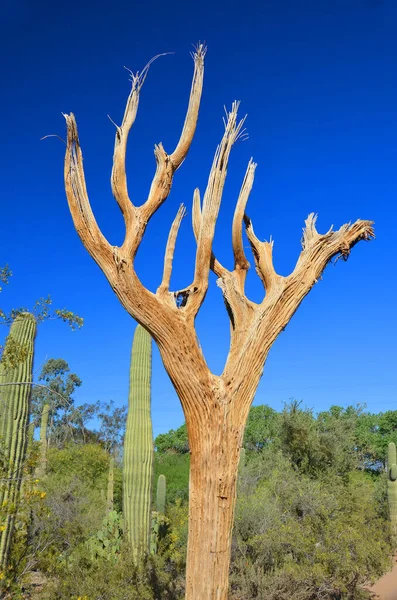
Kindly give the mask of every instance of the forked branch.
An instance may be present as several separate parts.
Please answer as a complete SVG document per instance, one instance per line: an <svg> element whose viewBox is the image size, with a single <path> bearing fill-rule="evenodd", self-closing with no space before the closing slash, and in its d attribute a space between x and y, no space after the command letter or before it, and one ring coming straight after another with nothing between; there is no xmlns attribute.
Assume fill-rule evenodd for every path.
<svg viewBox="0 0 397 600"><path fill-rule="evenodd" d="M146 327L163 347L168 347L171 333L176 330L189 341L190 352L195 338L193 322L206 295L210 269L216 274L229 315L232 329L230 352L225 369L229 382L235 382L234 372L246 373L239 363L249 359L250 348L255 346L251 360L259 365L280 330L284 328L306 294L320 277L328 262L336 255L346 259L351 249L359 240L373 237L372 222L359 220L352 225L344 225L337 231L330 230L321 236L315 228L316 217L312 214L306 219L302 242L302 250L294 270L288 277L282 277L276 273L273 263L273 241L260 241L255 234L246 207L253 184L256 164L250 159L236 204L232 227L232 245L234 257L234 270L228 270L214 257L213 242L227 171L230 153L235 141L245 136L243 128L244 120L237 121L238 102L234 102L231 111L226 114L224 135L215 153L202 205L198 189L194 191L192 219L197 248L193 283L182 291L171 293L170 286L176 239L185 210L181 205L170 231L165 255L162 281L155 295L146 289L139 280L134 269L134 259L149 220L169 195L174 174L187 156L196 128L203 83L205 47L199 44L194 53L194 72L189 101L181 136L174 151L168 155L161 143L155 146L156 170L147 199L139 208L133 205L128 195L125 160L128 135L136 117L141 89L151 62L141 73L131 74L132 85L121 126L117 126L111 179L113 193L124 217L126 228L125 240L121 247L112 247L101 233L91 209L87 193L81 152L74 114L65 115L67 127L67 147L65 159L65 186L70 209L76 229L85 246L105 273L117 295L130 314ZM265 289L264 300L258 304L250 301L243 291L249 263L245 254L243 240L243 221L254 258L256 269ZM198 343L194 350L198 361L204 361Z"/></svg>
<svg viewBox="0 0 397 600"><path fill-rule="evenodd" d="M246 386L256 386L261 375L263 366L270 348L279 334L289 322L304 298L320 278L324 270L333 257L338 256L347 259L352 247L361 240L371 240L374 236L373 221L359 220L352 224L343 225L338 231L329 230L326 234L319 234L315 227L316 216L309 214L303 233L302 250L294 270L287 278L275 274L272 264L270 251L272 242L260 242L253 233L249 219L246 217L247 232L254 250L258 254L257 263L257 270L266 287L266 294L262 302L249 313L245 313L246 318L244 335L236 337L237 343L232 344L222 376L225 382L230 382L231 390L237 390L244 396ZM250 377L247 377L246 365L250 365Z"/></svg>
<svg viewBox="0 0 397 600"><path fill-rule="evenodd" d="M113 193L124 217L126 228L126 236L120 251L113 252L121 260L128 262L132 261L141 242L147 224L151 217L168 196L171 188L174 173L186 157L192 141L196 127L201 97L204 71L204 60L206 49L201 43L193 54L194 62L194 72L189 102L181 137L173 153L168 155L160 143L155 148L157 167L148 198L144 204L138 208L133 206L128 193L125 160L128 135L136 117L139 101L139 95L152 59L139 75L131 73L132 85L121 126L116 126L116 132L111 181ZM69 205L76 229L80 237L92 256L100 249L112 252L111 246L101 233L95 221L90 205L86 189L84 172L76 122L73 114L65 115L68 135L65 162L65 187ZM101 260L102 269L105 265Z"/></svg>
<svg viewBox="0 0 397 600"><path fill-rule="evenodd" d="M146 226L151 217L168 197L171 188L173 175L185 159L190 148L196 128L202 91L204 71L204 59L206 52L206 47L200 43L192 55L194 60L194 72L188 107L182 132L178 143L172 154L168 155L161 144L155 146L155 155L157 166L155 175L150 190L148 198L140 209L141 218Z"/></svg>
<svg viewBox="0 0 397 600"><path fill-rule="evenodd" d="M151 64L158 58L166 53L154 56L140 73L134 73L128 69L131 77L131 90L128 97L122 123L119 127L114 123L116 130L112 172L111 179L112 192L119 206L124 218L126 226L126 237L130 238L135 216L135 211L129 197L127 184L126 167L126 151L129 133L135 121L138 109L140 92Z"/></svg>
<svg viewBox="0 0 397 600"><path fill-rule="evenodd" d="M242 225L246 207L251 190L253 185L256 166L251 157L249 162L237 202L232 225L232 245L233 249L236 275L239 281L239 286L242 292L244 292L244 285L247 272L250 266L250 264L246 258L243 245Z"/></svg>
<svg viewBox="0 0 397 600"><path fill-rule="evenodd" d="M194 293L189 303L188 309L192 314L196 315L207 293L209 272L214 265L212 249L215 227L221 203L227 172L227 168L231 150L234 144L243 132L244 117L239 123L237 120L238 102L234 102L230 112L226 113L225 130L221 143L216 150L204 196L198 235L194 279L192 286ZM199 200L196 193L196 205L194 210L196 216L199 210Z"/></svg>
<svg viewBox="0 0 397 600"><path fill-rule="evenodd" d="M162 296L165 294L169 293L170 280L171 278L173 261L177 236L182 220L186 213L186 210L183 203L179 208L170 230L168 238L164 260L164 265L162 282L158 290L158 294Z"/></svg>
<svg viewBox="0 0 397 600"><path fill-rule="evenodd" d="M302 249L295 268L290 277L299 277L305 272L316 273L316 280L321 274L330 260L335 256L341 257L346 260L355 244L362 240L369 240L375 237L373 227L373 222L366 220L358 220L352 224L346 224L336 231L331 227L327 233L323 234L319 234L316 229L317 214L311 213L306 220L302 238Z"/></svg>
<svg viewBox="0 0 397 600"><path fill-rule="evenodd" d="M257 273L262 282L266 292L268 295L281 278L275 271L273 264L273 240L261 242L257 237L254 232L251 220L246 213L244 219L247 237L249 241L254 258Z"/></svg>

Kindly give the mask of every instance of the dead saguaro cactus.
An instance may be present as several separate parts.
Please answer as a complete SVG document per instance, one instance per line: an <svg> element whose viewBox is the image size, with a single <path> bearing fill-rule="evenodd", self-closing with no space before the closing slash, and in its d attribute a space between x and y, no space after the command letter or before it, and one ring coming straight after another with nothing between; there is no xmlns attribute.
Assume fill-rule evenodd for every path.
<svg viewBox="0 0 397 600"><path fill-rule="evenodd" d="M273 242L262 242L255 235L246 207L253 183L256 164L250 159L237 201L232 227L233 269L229 270L216 259L212 251L213 240L231 149L243 133L243 121L237 118L238 102L226 113L224 134L216 151L203 200L196 188L193 198L193 226L197 247L193 282L182 290L170 291L170 282L176 238L185 209L180 208L171 227L165 253L163 278L155 294L145 288L136 274L134 266L135 257L150 219L168 197L174 175L186 157L195 133L203 84L205 48L200 44L194 53L194 75L185 121L179 141L173 151L168 153L161 144L155 146L156 170L147 199L139 206L133 205L128 194L125 159L128 136L136 117L140 93L149 67L131 77L132 85L122 122L116 129L111 186L125 221L126 233L122 246L113 246L107 241L96 223L87 194L81 149L74 114L65 115L67 127L67 143L64 174L66 192L75 227L85 247L103 271L122 305L152 336L158 346L166 370L182 403L186 419L191 454L189 532L185 597L189 600L226 600L228 591L228 581L237 474L245 423L269 350L280 332L284 329L303 299L320 277L331 257L340 256L346 259L356 242L373 238L372 222L361 220L323 234L317 233L314 214L308 217L303 232L302 249L293 272L284 278L275 272L272 259ZM217 276L231 322L231 338L229 354L222 374L218 377L209 370L196 336L194 321L206 295L211 268ZM245 297L244 286L249 265L243 245L243 227L252 248L256 269L264 287L263 301L256 303Z"/></svg>

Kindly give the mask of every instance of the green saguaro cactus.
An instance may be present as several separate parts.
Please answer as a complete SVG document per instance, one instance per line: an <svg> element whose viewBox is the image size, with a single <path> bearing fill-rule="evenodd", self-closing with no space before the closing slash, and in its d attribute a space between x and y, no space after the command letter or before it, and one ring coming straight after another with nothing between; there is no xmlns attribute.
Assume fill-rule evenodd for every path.
<svg viewBox="0 0 397 600"><path fill-rule="evenodd" d="M151 414L151 336L139 325L135 332L132 348L130 374L129 404L124 443L123 488L123 510L125 527L135 560L141 554L149 551L151 493L153 454L153 444Z"/></svg>
<svg viewBox="0 0 397 600"><path fill-rule="evenodd" d="M163 515L165 514L166 494L166 479L164 475L160 474L158 478L157 484L156 499L156 508L157 512Z"/></svg>
<svg viewBox="0 0 397 600"><path fill-rule="evenodd" d="M387 485L388 497L389 511L393 533L397 536L397 463L396 448L395 444L392 442L388 444L388 451L387 466L388 480Z"/></svg>
<svg viewBox="0 0 397 600"><path fill-rule="evenodd" d="M7 347L20 350L19 357L12 366L6 361L0 364L0 429L3 464L3 474L0 489L1 530L0 535L0 568L3 572L7 567L9 552L14 529L15 519L19 498L23 468L27 447L31 388L33 363L34 343L36 331L36 319L29 313L23 313L17 316L11 327L4 352L7 353Z"/></svg>

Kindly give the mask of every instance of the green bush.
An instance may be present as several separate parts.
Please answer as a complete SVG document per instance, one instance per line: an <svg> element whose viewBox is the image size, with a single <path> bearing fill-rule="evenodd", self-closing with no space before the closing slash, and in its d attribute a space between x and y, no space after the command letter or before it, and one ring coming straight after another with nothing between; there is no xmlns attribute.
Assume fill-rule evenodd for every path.
<svg viewBox="0 0 397 600"><path fill-rule="evenodd" d="M249 463L240 486L240 495L237 505L234 536L231 587L233 600L261 598L268 600L316 600L356 599L360 597L362 585L380 576L390 566L391 546L390 528L384 518L384 510L377 498L377 490L370 475L357 471L350 473L347 479L327 473L317 480L298 473L289 460L281 454L268 451Z"/></svg>
<svg viewBox="0 0 397 600"><path fill-rule="evenodd" d="M56 579L47 585L45 590L39 597L43 600L100 600L181 600L183 596L182 578L173 568L171 563L167 562L160 556L150 556L146 558L137 566L133 562L130 549L127 545L123 545L117 560L112 562L103 556L91 561L84 546L77 547L70 560L59 566Z"/></svg>
<svg viewBox="0 0 397 600"><path fill-rule="evenodd" d="M154 481L156 482L160 473L165 476L167 483L167 505L174 503L178 498L184 501L188 500L189 471L190 465L190 454L178 454L170 453L160 454L156 452L154 463ZM155 494L155 488L152 493Z"/></svg>
<svg viewBox="0 0 397 600"><path fill-rule="evenodd" d="M159 454L163 454L167 452L174 452L180 454L189 453L189 448L186 424L184 424L176 430L171 429L170 431L164 434L159 434L156 438L154 443L156 449Z"/></svg>
<svg viewBox="0 0 397 600"><path fill-rule="evenodd" d="M363 589L364 584L377 578L387 570L394 550L386 497L386 475L380 471L374 442L380 417L370 418L359 409L335 407L318 415L294 402L278 414L267 406L252 409L245 436L246 457L244 469L240 469L231 562L230 600L358 600L367 596ZM24 500L19 519L23 526L14 549L12 563L18 576L31 564L48 580L40 596L44 600L179 600L183 599L188 527L188 491L190 454L166 447L169 440L166 433L162 452L155 452L153 494L158 475L165 474L167 481L167 501L163 533L158 544L158 554L146 557L136 566L122 534L121 511L122 484L120 467L115 469L115 512L106 514L106 492L109 455L99 444L75 445L49 451L48 472L29 502ZM26 525L31 512L34 518L30 527ZM14 585L13 598L20 598Z"/></svg>
<svg viewBox="0 0 397 600"><path fill-rule="evenodd" d="M65 480L69 480L76 477L85 481L96 488L102 486L103 482L107 482L107 475L109 463L109 454L98 444L72 444L63 449L50 448L48 452L48 475Z"/></svg>

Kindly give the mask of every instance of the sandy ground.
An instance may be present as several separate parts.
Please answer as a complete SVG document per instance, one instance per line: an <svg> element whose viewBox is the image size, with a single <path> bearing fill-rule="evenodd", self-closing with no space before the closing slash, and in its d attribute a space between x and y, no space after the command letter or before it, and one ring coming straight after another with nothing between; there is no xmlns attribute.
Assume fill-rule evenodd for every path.
<svg viewBox="0 0 397 600"><path fill-rule="evenodd" d="M384 575L378 582L371 586L370 591L374 593L374 597L378 600L397 600L397 557L395 557L393 569L389 572Z"/></svg>

